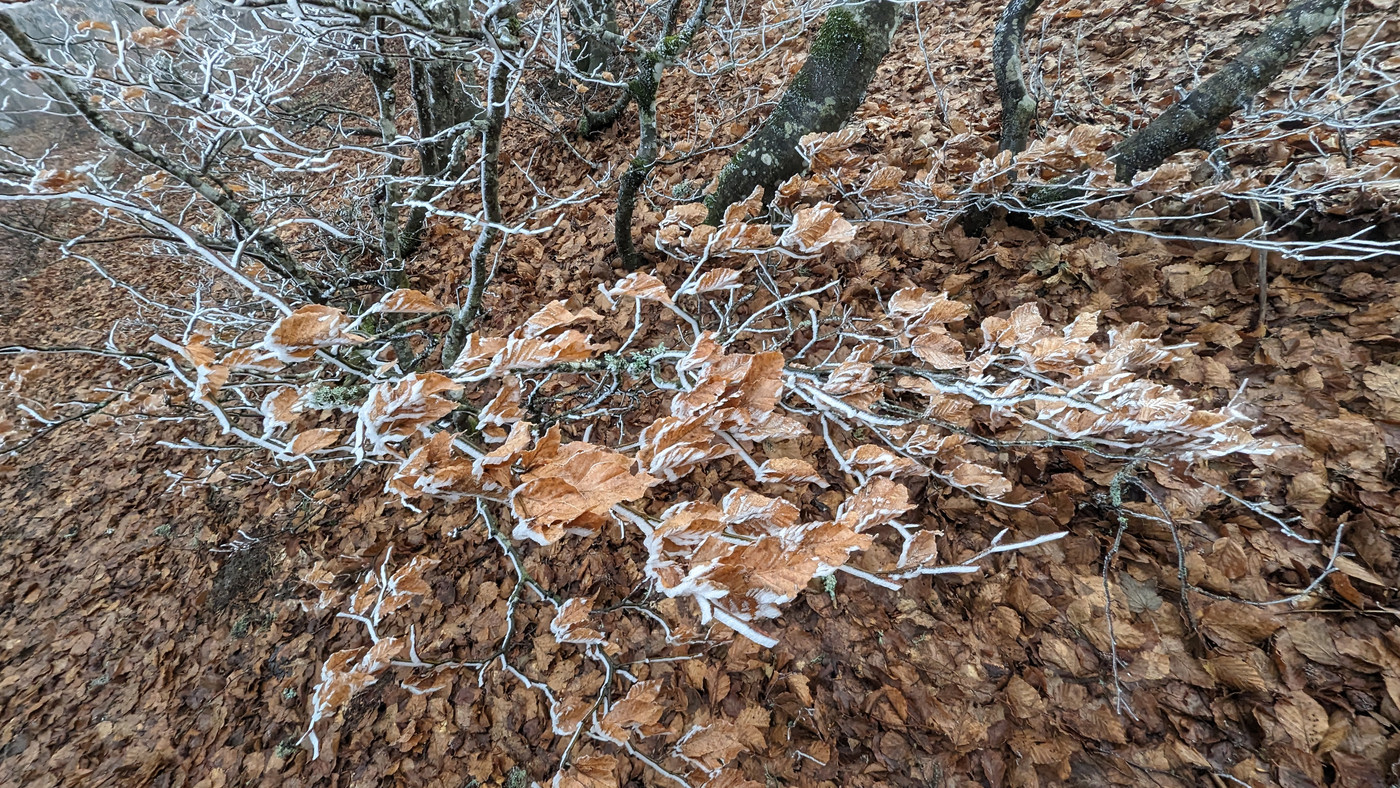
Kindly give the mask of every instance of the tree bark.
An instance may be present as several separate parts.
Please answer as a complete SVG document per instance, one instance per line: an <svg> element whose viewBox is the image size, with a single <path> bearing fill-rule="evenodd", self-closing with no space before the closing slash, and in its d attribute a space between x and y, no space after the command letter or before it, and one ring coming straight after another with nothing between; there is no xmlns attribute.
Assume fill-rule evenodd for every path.
<svg viewBox="0 0 1400 788"><path fill-rule="evenodd" d="M411 92L419 124L420 139L429 140L420 146L419 155L423 176L453 179L465 169L464 157L454 154L454 148L462 134L472 131L484 112L473 91L476 87L475 77L465 65L451 60L414 57L410 61Z"/></svg>
<svg viewBox="0 0 1400 788"><path fill-rule="evenodd" d="M574 65L582 74L593 75L603 71L617 52L616 42L621 39L618 29L615 6L612 0L569 0L569 14L578 31L578 43L573 55Z"/></svg>
<svg viewBox="0 0 1400 788"><path fill-rule="evenodd" d="M390 280L385 282L386 288L404 287L399 216L401 190L398 180L402 167L401 158L393 155L388 161L385 177L377 202L371 201L381 225L381 255L391 271ZM398 138L396 86L398 71L393 59L383 52L384 41L378 34L374 40L375 55L361 58L360 67L373 87L380 128L380 138L387 152L393 153L394 141ZM382 26L376 26L376 33L382 33Z"/></svg>
<svg viewBox="0 0 1400 788"><path fill-rule="evenodd" d="M830 9L812 44L807 59L773 111L754 136L720 173L717 189L706 201L709 210L706 222L717 226L727 206L748 196L756 186L762 186L767 198L781 182L803 170L806 165L796 147L802 136L816 132L831 132L840 128L858 108L881 60L887 53L905 6L891 0L843 4Z"/></svg>
<svg viewBox="0 0 1400 788"><path fill-rule="evenodd" d="M657 94L665 66L673 61L687 48L707 16L713 0L700 0L680 32L673 35L680 4L678 0L671 0L657 47L638 56L638 74L629 84L629 95L637 102L639 118L639 146L627 172L620 178L618 204L615 219L615 244L625 267L634 271L645 262L636 249L631 236L631 226L637 198L646 179L655 165L660 148L660 137L657 125Z"/></svg>
<svg viewBox="0 0 1400 788"><path fill-rule="evenodd" d="M426 202L440 190L432 182L456 180L466 169L465 148L479 131L479 125L484 119L484 110L476 95L477 83L470 67L451 60L416 57L410 60L410 90L418 120L421 143L418 151L421 174L426 181L412 192L411 199L415 202ZM400 237L399 256L403 259L410 257L420 245L428 211L422 207L412 207L405 221Z"/></svg>
<svg viewBox="0 0 1400 788"><path fill-rule="evenodd" d="M1332 25L1345 0L1294 0L1270 24L1259 37L1245 43L1239 56L1144 128L1114 147L1118 180L1127 183L1138 172L1156 167L1168 157L1183 150L1198 147L1213 138L1220 123L1270 84L1301 50Z"/></svg>
<svg viewBox="0 0 1400 788"><path fill-rule="evenodd" d="M490 276L487 258L502 232L503 217L499 196L499 170L500 142L507 106L507 85L511 67L499 53L488 74L485 108L485 122L481 142L482 148L480 186L482 200L480 230L469 257L471 275L466 300L454 316L443 345L442 366L450 366L463 348L470 327L479 316L483 297Z"/></svg>
<svg viewBox="0 0 1400 788"><path fill-rule="evenodd" d="M1018 153L1025 149L1031 128L1036 118L1036 101L1027 90L1022 72L1022 41L1028 20L1040 4L1042 0L1010 0L996 26L993 48L993 69L1002 106L1002 132L999 146L1000 150Z"/></svg>

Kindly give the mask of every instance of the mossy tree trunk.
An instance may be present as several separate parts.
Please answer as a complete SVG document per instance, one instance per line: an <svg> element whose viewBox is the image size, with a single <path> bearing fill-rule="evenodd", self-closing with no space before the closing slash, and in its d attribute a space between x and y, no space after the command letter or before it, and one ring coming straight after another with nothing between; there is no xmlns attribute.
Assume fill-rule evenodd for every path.
<svg viewBox="0 0 1400 788"><path fill-rule="evenodd" d="M1298 53L1331 26L1345 0L1293 0L1259 36L1245 43L1240 54L1182 100L1114 148L1118 180L1128 182L1138 172L1156 167L1168 157L1183 150L1200 147L1213 138L1220 123L1269 85Z"/></svg>
<svg viewBox="0 0 1400 788"><path fill-rule="evenodd" d="M999 95L1002 104L1000 150L1018 153L1025 149L1031 128L1036 118L1036 100L1029 94L1022 73L1022 41L1027 22L1042 0L1010 0L996 26L993 47L993 68Z"/></svg>
<svg viewBox="0 0 1400 788"><path fill-rule="evenodd" d="M829 10L811 45L808 58L772 112L753 137L721 172L716 190L707 200L709 224L718 224L726 207L746 197L759 185L770 198L774 187L805 168L805 163L796 147L801 137L810 133L836 131L848 120L860 104L881 60L885 57L906 6L887 0L841 4Z"/></svg>

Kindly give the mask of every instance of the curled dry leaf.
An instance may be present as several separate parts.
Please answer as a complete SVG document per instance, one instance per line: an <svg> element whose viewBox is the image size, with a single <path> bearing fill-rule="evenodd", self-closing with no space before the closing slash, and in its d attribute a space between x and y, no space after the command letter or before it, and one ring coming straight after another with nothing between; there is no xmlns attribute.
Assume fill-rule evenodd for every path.
<svg viewBox="0 0 1400 788"><path fill-rule="evenodd" d="M820 387L822 391L837 397L856 408L867 409L881 398L884 387L875 381L875 367L866 361L860 359L855 353L849 358L837 365L830 373Z"/></svg>
<svg viewBox="0 0 1400 788"><path fill-rule="evenodd" d="M455 451L451 434L444 431L437 433L426 443L413 451L386 485L386 489L398 493L406 505L409 500L423 496L454 502L484 492L473 462Z"/></svg>
<svg viewBox="0 0 1400 788"><path fill-rule="evenodd" d="M429 314L443 311L442 306L430 296L417 290L409 289L397 289L384 295L373 308L376 311L399 314Z"/></svg>
<svg viewBox="0 0 1400 788"><path fill-rule="evenodd" d="M1033 303L1027 303L1016 308L1008 318L990 317L985 319L982 324L982 330L987 344L1004 347L1011 347L1028 342L1034 338L1037 332L1044 324L1037 305Z"/></svg>
<svg viewBox="0 0 1400 788"><path fill-rule="evenodd" d="M571 598L564 601L560 606L550 625L551 632L558 642L584 645L604 643L603 634L590 626L590 617L593 603L591 599L583 598Z"/></svg>
<svg viewBox="0 0 1400 788"><path fill-rule="evenodd" d="M514 424L504 443L476 460L473 464L473 477L489 490L510 490L515 484L515 478L511 468L531 442L532 434L532 426L529 422L521 421Z"/></svg>
<svg viewBox="0 0 1400 788"><path fill-rule="evenodd" d="M277 358L275 354L260 347L253 347L249 348L239 348L229 352L222 361L233 371L252 369L269 372L277 372L285 367L285 363Z"/></svg>
<svg viewBox="0 0 1400 788"><path fill-rule="evenodd" d="M722 225L731 225L746 222L761 213L763 209L763 189L762 185L756 185L746 198L731 204L725 209L722 220Z"/></svg>
<svg viewBox="0 0 1400 788"><path fill-rule="evenodd" d="M403 651L404 645L402 639L390 637L381 639L362 654L359 649L351 649L335 652L322 665L319 682L313 692L309 727L303 738L311 740L314 759L319 757L319 741L314 731L316 724L328 713L345 705L354 695L376 682L380 674Z"/></svg>
<svg viewBox="0 0 1400 788"><path fill-rule="evenodd" d="M626 744L632 730L645 736L653 734L665 709L659 700L663 679L653 679L635 683L623 698L612 706L604 716L596 722L595 732L602 737L619 745Z"/></svg>
<svg viewBox="0 0 1400 788"><path fill-rule="evenodd" d="M346 331L352 321L341 309L324 305L311 304L300 307L271 326L260 346L281 361L289 363L311 358L318 349L355 344L366 341L366 337Z"/></svg>
<svg viewBox="0 0 1400 788"><path fill-rule="evenodd" d="M677 751L685 760L711 775L715 774L749 748L743 739L742 726L733 720L715 720L708 725L692 727L678 743Z"/></svg>
<svg viewBox="0 0 1400 788"><path fill-rule="evenodd" d="M576 312L569 310L563 300L554 300L528 318L517 331L518 335L523 338L533 338L543 336L582 320L599 320L603 317L589 307Z"/></svg>
<svg viewBox="0 0 1400 788"><path fill-rule="evenodd" d="M904 179L904 172L900 167L886 165L878 168L870 174L864 187L867 191L879 192L890 191L898 188Z"/></svg>
<svg viewBox="0 0 1400 788"><path fill-rule="evenodd" d="M496 354L504 348L507 340L500 337L482 337L474 332L466 337L463 348L448 370L449 374L455 378L460 377L470 380L480 379L490 374L490 369Z"/></svg>
<svg viewBox="0 0 1400 788"><path fill-rule="evenodd" d="M758 643L770 646L777 642L749 626L757 618L776 618L780 605L793 600L813 577L829 574L845 563L852 551L869 548L871 537L855 533L847 524L836 522L798 523L798 508L784 500L737 489L725 496L721 508L704 502L682 502L663 513L661 522L645 540L648 551L647 572L660 591L671 597L689 596L699 604L704 622L715 618Z"/></svg>
<svg viewBox="0 0 1400 788"><path fill-rule="evenodd" d="M905 328L906 336L912 337L922 333L925 328L935 325L943 325L963 321L970 313L970 307L960 302L950 299L946 293L935 294L918 287L907 287L898 291L891 297L888 309L891 316L901 321Z"/></svg>
<svg viewBox="0 0 1400 788"><path fill-rule="evenodd" d="M902 456L882 446L871 444L865 444L858 447L848 456L847 461L852 468L864 474L875 476L926 475L930 472L925 466L910 458Z"/></svg>
<svg viewBox="0 0 1400 788"><path fill-rule="evenodd" d="M995 499L1003 497L1012 490L1013 486L999 471L977 463L965 462L955 466L951 472L951 479L957 486L967 489L971 489L986 497Z"/></svg>
<svg viewBox="0 0 1400 788"><path fill-rule="evenodd" d="M643 430L641 437L642 444L637 455L641 467L649 473L669 481L675 481L695 467L715 459L731 456L735 451L728 443L719 438L715 430L706 425L703 416L684 418L668 416L654 421Z"/></svg>
<svg viewBox="0 0 1400 788"><path fill-rule="evenodd" d="M312 611L321 612L334 606L338 606L344 598L344 594L334 589L335 574L325 567L323 562L318 561L301 579L316 589L319 595L317 601L310 603L303 603L303 608Z"/></svg>
<svg viewBox="0 0 1400 788"><path fill-rule="evenodd" d="M372 387L366 400L359 410L356 428L356 443L368 442L370 455L391 454L389 444L398 443L417 433L455 409L456 403L440 395L446 392L461 390L461 385L438 373L412 373L397 381L385 382Z"/></svg>
<svg viewBox="0 0 1400 788"><path fill-rule="evenodd" d="M297 434L289 443L286 451L288 455L299 457L328 448L335 445L343 431L339 429L329 428L313 428Z"/></svg>
<svg viewBox="0 0 1400 788"><path fill-rule="evenodd" d="M537 338L511 337L505 341L505 345L496 355L484 374L472 377L478 379L503 372L542 369L556 364L587 361L601 348L590 343L590 338L574 330L566 330L551 338Z"/></svg>
<svg viewBox="0 0 1400 788"><path fill-rule="evenodd" d="M725 355L709 335L701 335L694 348L677 366L684 371L700 368L701 374L691 390L676 395L672 400L669 415L656 420L642 431L638 460L648 473L673 481L700 463L734 454L733 446L718 435L721 430L735 438L751 440L784 439L804 436L807 431L803 423L775 411L783 384L783 356L778 352Z"/></svg>
<svg viewBox="0 0 1400 788"><path fill-rule="evenodd" d="M939 326L920 334L914 338L909 347L913 354L934 369L943 370L962 369L968 365L965 350L961 344Z"/></svg>
<svg viewBox="0 0 1400 788"><path fill-rule="evenodd" d="M133 31L130 36L131 42L137 46L156 49L171 49L175 47L183 36L177 29L169 27L144 26Z"/></svg>
<svg viewBox="0 0 1400 788"><path fill-rule="evenodd" d="M431 588L422 577L422 573L440 564L440 560L416 555L390 577L377 607L378 616L386 616L406 606L416 597L428 597L431 593Z"/></svg>
<svg viewBox="0 0 1400 788"><path fill-rule="evenodd" d="M824 133L811 133L803 136L798 143L798 150L814 171L818 173L842 168L855 159L849 149L863 139L867 130L865 126L851 124L834 132Z"/></svg>
<svg viewBox="0 0 1400 788"><path fill-rule="evenodd" d="M679 292L685 293L696 294L737 289L742 285L742 274L738 269L726 268L716 268L706 272Z"/></svg>
<svg viewBox="0 0 1400 788"><path fill-rule="evenodd" d="M669 291L661 280L654 276L644 272L638 271L632 273L620 280L612 287L601 291L610 299L614 299L619 296L629 296L642 300L652 300L669 306L674 304Z"/></svg>
<svg viewBox="0 0 1400 788"><path fill-rule="evenodd" d="M566 696L553 699L550 705L551 725L553 732L559 736L572 736L578 731L586 717L591 713L595 706L596 699L577 696Z"/></svg>
<svg viewBox="0 0 1400 788"><path fill-rule="evenodd" d="M521 406L523 387L518 375L508 374L501 377L501 387L496 395L481 411L478 417L478 422L483 425L490 425L505 427L524 419L526 415ZM488 435L487 440L492 440Z"/></svg>
<svg viewBox="0 0 1400 788"><path fill-rule="evenodd" d="M821 202L814 206L798 210L795 214L791 225L786 229L778 240L779 245L804 253L814 254L834 244L845 244L855 240L856 227L838 213L833 203Z"/></svg>
<svg viewBox="0 0 1400 788"><path fill-rule="evenodd" d="M619 783L616 774L617 760L616 756L606 755L590 755L575 758L567 769L556 774L551 783L551 788L618 788Z"/></svg>
<svg viewBox="0 0 1400 788"><path fill-rule="evenodd" d="M796 458L770 458L764 462L755 477L758 482L794 485L805 483L813 483L825 489L830 485L808 461Z"/></svg>
<svg viewBox="0 0 1400 788"><path fill-rule="evenodd" d="M707 330L701 333L688 353L676 363L677 370L683 372L701 368L715 361L724 355L724 349L717 343L715 332Z"/></svg>
<svg viewBox="0 0 1400 788"><path fill-rule="evenodd" d="M196 400L211 402L213 398L227 381L231 371L227 365L215 363L216 352L206 345L204 336L194 336L190 342L180 347L180 353L196 370L193 394Z"/></svg>
<svg viewBox="0 0 1400 788"><path fill-rule="evenodd" d="M634 459L579 440L560 446L552 458L535 457L528 472L521 476L523 482L510 493L510 504L517 521L512 535L519 539L529 539L545 546L557 541L567 533L593 535L606 523L612 506L641 497L658 479L645 473L633 473Z"/></svg>
<svg viewBox="0 0 1400 788"><path fill-rule="evenodd" d="M838 508L836 521L856 532L863 532L878 525L896 524L899 517L917 507L910 499L907 487L885 478L876 477L861 486Z"/></svg>

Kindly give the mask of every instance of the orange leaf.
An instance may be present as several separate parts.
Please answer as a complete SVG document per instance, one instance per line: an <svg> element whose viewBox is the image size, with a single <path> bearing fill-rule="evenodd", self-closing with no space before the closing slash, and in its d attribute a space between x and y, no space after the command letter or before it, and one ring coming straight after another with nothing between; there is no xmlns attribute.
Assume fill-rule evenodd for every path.
<svg viewBox="0 0 1400 788"><path fill-rule="evenodd" d="M620 745L625 743L629 737L629 730L639 730L646 736L646 729L658 723L665 708L658 702L663 679L655 679L638 682L632 686L622 700L613 705L597 724L598 732L604 737Z"/></svg>
<svg viewBox="0 0 1400 788"><path fill-rule="evenodd" d="M792 224L786 229L778 240L779 245L805 253L816 253L834 244L847 244L856 238L856 228L836 211L835 205L828 202L821 202L814 206L798 210L794 215Z"/></svg>
<svg viewBox="0 0 1400 788"><path fill-rule="evenodd" d="M300 433L293 438L287 449L288 455L301 456L333 446L343 431L339 429L327 428L314 428Z"/></svg>
<svg viewBox="0 0 1400 788"><path fill-rule="evenodd" d="M620 280L612 287L603 291L606 296L611 299L621 296L629 296L642 300L650 300L669 305L674 304L669 291L661 280L650 274L641 271L637 271Z"/></svg>
<svg viewBox="0 0 1400 788"><path fill-rule="evenodd" d="M409 314L426 314L444 311L442 307L429 295L413 289L397 289L384 295L375 307L379 311L388 313Z"/></svg>
<svg viewBox="0 0 1400 788"><path fill-rule="evenodd" d="M261 344L279 360L290 362L311 358L317 349L364 342L366 338L346 331L352 320L340 309L324 305L310 304L300 307L290 314L281 318L270 328Z"/></svg>
<svg viewBox="0 0 1400 788"><path fill-rule="evenodd" d="M560 643L588 644L600 644L604 642L603 634L589 625L593 600L584 598L569 598L562 603L550 625L551 632Z"/></svg>

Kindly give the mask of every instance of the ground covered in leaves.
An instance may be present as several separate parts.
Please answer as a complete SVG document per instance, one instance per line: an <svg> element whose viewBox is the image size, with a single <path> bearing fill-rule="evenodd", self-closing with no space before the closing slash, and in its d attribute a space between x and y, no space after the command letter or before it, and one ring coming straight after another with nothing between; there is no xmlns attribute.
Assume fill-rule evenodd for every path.
<svg viewBox="0 0 1400 788"><path fill-rule="evenodd" d="M995 221L980 238L950 229L870 233L804 268L802 276L845 279L847 300L919 285L971 304L976 319L1036 301L1047 319L1063 324L1085 309L1100 309L1104 326L1137 321L1200 352L1161 377L1216 405L1230 400L1240 380L1247 409L1285 449L1229 470L1252 496L1286 504L1318 548L1287 540L1270 521L1236 511L1171 530L1147 517L1133 519L1115 551L1116 514L1099 486L1031 451L1016 458L1012 482L1046 494L1028 510L998 509L927 487L950 562L975 553L1000 526L1034 534L1067 528L1069 538L992 561L979 576L915 580L896 593L844 576L831 587L816 582L765 629L780 641L770 650L739 638L683 661L628 665L638 679L664 679L665 705L721 722L731 740L715 745L745 778L770 786L1140 785L1382 788L1400 781L1400 645L1395 590L1400 578L1400 267L1393 258L1326 264L1271 260L1269 323L1259 326L1254 254L1236 247L1105 235L1076 226ZM296 742L307 725L307 703L325 655L354 643L359 626L305 610L307 570L364 571L393 549L440 558L415 618L420 653L486 660L504 635L514 605L515 662L557 687L596 682L591 663L555 643L550 606L514 602L508 563L465 506L408 512L383 494L385 474L371 467L295 488L210 469L208 455L178 448L180 440L215 441L210 424L155 419L114 431L74 424L0 464L0 785L521 785L550 778L566 739L552 734L547 699L501 670L444 672L437 692L417 695L386 679L355 697L323 738L333 755L314 761ZM995 138L996 104L987 57L996 8L973 2L922 18L922 33L946 44L922 51L915 25L905 25L861 115L878 121L871 145L888 150L965 132ZM1264 2L1138 4L1097 12L1083 60L1124 64L1093 101L1066 60L1056 93L1086 116L1051 121L1115 123L1113 113L1159 104L1183 74L1220 62L1236 34L1259 26ZM3 253L0 344L100 344L125 297L86 267L11 238ZM556 297L586 307L600 283L613 283L610 203L580 205L554 233L512 242L488 299L491 327L504 330ZM523 551L534 581L563 595L643 601L635 541L608 528L583 551L566 542ZM112 369L100 361L4 360L12 383L37 400L98 399ZM636 758L590 744L581 752L579 785L668 785ZM439 226L423 256L424 290L451 291L472 236ZM586 183L576 161L543 138L510 137L505 156L558 156L561 193ZM1313 593L1289 605L1251 606L1214 598L1277 599L1306 588L1322 569L1337 527L1348 555ZM617 612L606 620L622 653L645 651L649 622ZM589 158L621 164L631 156L632 134L623 128L580 146ZM182 273L133 258L109 261L153 288L178 289ZM1088 12L1068 4L1039 47L1054 58ZM711 178L723 161L716 155L661 172L666 188ZM684 482L723 495L732 463L717 463ZM772 93L800 60L800 47L760 82ZM1395 4L1362 1L1375 34ZM670 102L677 129L692 125L680 86ZM1112 643L1104 616L1106 563L1115 612ZM662 260L656 274L674 287L687 273ZM641 216L654 233L665 205ZM1368 218L1394 237L1395 218ZM1181 596L1181 577L1207 593ZM1117 648L1121 698L1108 654Z"/></svg>

